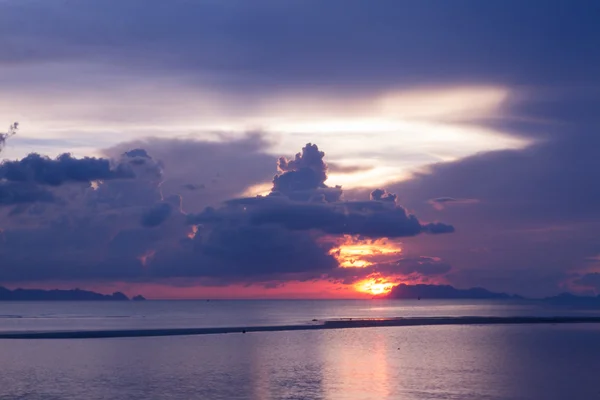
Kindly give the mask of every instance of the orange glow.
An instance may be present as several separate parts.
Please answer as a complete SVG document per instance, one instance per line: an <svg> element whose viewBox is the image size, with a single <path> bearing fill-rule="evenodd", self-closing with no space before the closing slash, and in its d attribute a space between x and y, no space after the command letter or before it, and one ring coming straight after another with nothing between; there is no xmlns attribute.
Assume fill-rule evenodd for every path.
<svg viewBox="0 0 600 400"><path fill-rule="evenodd" d="M371 240L362 240L356 239L350 236L346 236L344 243L331 250L330 254L334 256L338 261L341 268L362 268L371 266L379 262L389 261L388 257L394 257L399 255L402 250L397 243L390 242L385 239Z"/></svg>
<svg viewBox="0 0 600 400"><path fill-rule="evenodd" d="M192 229L191 230L188 234L187 237L190 239L194 239L198 231L198 227L196 225L192 225Z"/></svg>
<svg viewBox="0 0 600 400"><path fill-rule="evenodd" d="M389 281L385 278L378 278L373 277L357 282L354 287L358 292L367 293L374 295L381 295L389 293L398 284Z"/></svg>
<svg viewBox="0 0 600 400"><path fill-rule="evenodd" d="M76 287L101 293L111 293L120 291L129 296L140 294L149 299L271 299L370 299L377 295L370 291L363 291L356 289L360 282L349 285L323 280L301 282L295 281L290 281L280 286L270 288L266 288L262 285L231 284L226 286L203 286L202 282L191 279L173 279L157 282L114 282L62 281L42 282L30 281L5 284L8 289L24 288L35 289L72 289ZM387 278L378 283L384 283L391 278ZM146 263L151 262L148 257Z"/></svg>

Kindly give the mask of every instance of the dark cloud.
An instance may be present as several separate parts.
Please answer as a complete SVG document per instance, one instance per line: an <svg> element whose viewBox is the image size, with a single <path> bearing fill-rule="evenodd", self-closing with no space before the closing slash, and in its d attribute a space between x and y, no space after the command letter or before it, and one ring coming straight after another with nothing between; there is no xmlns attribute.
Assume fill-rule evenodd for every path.
<svg viewBox="0 0 600 400"><path fill-rule="evenodd" d="M28 183L0 182L0 206L13 205L25 203L44 202L52 202L56 200L55 196L49 191L36 185Z"/></svg>
<svg viewBox="0 0 600 400"><path fill-rule="evenodd" d="M159 203L154 206L148 210L142 215L141 222L142 225L148 227L155 227L159 225L165 221L171 214L173 210L171 204L167 203Z"/></svg>
<svg viewBox="0 0 600 400"><path fill-rule="evenodd" d="M87 157L79 159L73 157L69 154L64 154L52 159L33 153L18 161L5 161L0 164L0 178L10 182L27 182L53 186L57 186L69 182L87 182L99 180L122 179L130 179L135 176L132 170L122 163L112 168L110 161L106 159Z"/></svg>
<svg viewBox="0 0 600 400"><path fill-rule="evenodd" d="M107 180L94 187L87 185L67 185L72 175L62 180L64 185L50 187L61 194L61 203L15 210L12 217L2 220L3 233L0 242L0 256L9 266L0 270L0 282L68 280L154 281L168 279L193 279L207 285L224 285L230 283L261 284L291 280L325 279L351 281L353 276L363 276L378 269L367 269L353 275L341 271L333 250L342 235L361 235L362 240L369 238L415 236L429 228L394 202L395 197L383 191L377 200L347 202L341 200L341 188L329 188L324 182L327 170L323 155L315 145L309 145L293 160L279 159L280 174L274 178L273 191L269 196L231 199L216 208L206 207L202 212L186 215L183 209L190 191L183 195L167 193L173 188L182 189L182 182L190 181L199 165L195 163L189 174L170 170L176 159L186 160L187 155L178 153L183 149L197 149L199 154L189 156L190 163L202 154L220 154L226 157L209 159L205 165L214 169L203 173L221 177L224 186L242 182L229 175L230 160L235 159L234 171L247 171L256 160L275 159L262 155L260 137L253 136L222 143L161 140L156 148L163 149L161 162L155 161L155 153L144 146L132 146L136 151L119 151L118 163L129 165L136 178ZM429 276L434 274L434 267L422 260L409 268L406 260L392 266L378 265L380 270ZM297 172L311 170L316 174L307 180ZM8 182L12 185L32 184L45 179L32 178L30 182ZM330 189L338 190L338 196L327 198L323 193ZM160 167L161 174L143 173L149 167ZM167 190L164 185L172 178L178 183ZM294 201L299 192L312 194ZM277 192L281 182L293 182ZM170 155L165 149L172 149L176 152ZM212 190L209 186L202 193Z"/></svg>
<svg viewBox="0 0 600 400"><path fill-rule="evenodd" d="M4 133L0 132L0 152L2 151L6 143L6 140L11 137L15 135L17 131L19 126L18 122L16 122L11 125L6 133Z"/></svg>
<svg viewBox="0 0 600 400"><path fill-rule="evenodd" d="M446 206L453 205L474 204L479 203L479 199L462 199L450 197L440 197L428 200L428 203L432 205L435 209L439 210L443 210Z"/></svg>
<svg viewBox="0 0 600 400"><path fill-rule="evenodd" d="M188 190L192 191L204 189L207 187L203 184L193 184L190 183L182 185L182 187Z"/></svg>
<svg viewBox="0 0 600 400"><path fill-rule="evenodd" d="M293 1L280 4L271 0L254 1L251 5L234 0L215 2L172 1L167 8L162 2L153 0L108 0L102 3L86 0L65 7L59 3L5 1L0 4L0 35L4 49L0 58L5 63L22 63L97 60L138 70L138 66L168 74L174 70L188 75L191 82L201 81L204 76L213 76L213 84L240 90L261 90L292 86L319 85L349 90L389 87L392 83L413 84L439 82L483 81L533 85L550 82L558 84L584 82L592 76L595 80L600 63L600 56L594 51L600 34L596 24L600 12L595 1L587 0L566 3L560 0L547 0L541 10L538 3L515 0L484 2L473 0L435 4L413 0L384 0L368 5L359 0L330 1L325 4L317 0Z"/></svg>
<svg viewBox="0 0 600 400"><path fill-rule="evenodd" d="M377 189L372 192L371 192L370 196L371 200L380 201L386 201L390 202L395 203L397 199L397 195L390 193L389 193L385 190L381 189Z"/></svg>
<svg viewBox="0 0 600 400"><path fill-rule="evenodd" d="M430 231L428 227L421 225L415 216L409 214L400 206L386 207L385 203L355 202L347 202L316 204L290 203L274 206L260 207L256 210L248 212L251 223L255 225L276 224L283 226L291 230L306 230L315 229L330 234L338 235L342 234L361 235L368 237L388 237L393 238L419 235L425 229L430 233L445 233L442 228ZM448 227L446 232L451 232L452 228Z"/></svg>
<svg viewBox="0 0 600 400"><path fill-rule="evenodd" d="M143 175L151 174L160 175L159 169L148 154L142 149L137 149L123 154L117 163L107 159L88 157L77 159L68 154L63 154L54 159L33 153L20 160L15 161L5 160L0 163L0 206L19 205L10 212L10 216L20 214L27 210L25 204L58 202L65 203L56 192L61 192L55 188L68 183L89 183L95 181L102 181L122 179L132 179L136 177L136 172L143 170ZM15 135L18 129L18 122L10 126L8 133L0 133L0 152L8 137Z"/></svg>
<svg viewBox="0 0 600 400"><path fill-rule="evenodd" d="M123 155L125 156L134 159L140 158L143 159L151 159L151 157L150 157L145 149L132 149L134 150L126 151Z"/></svg>
<svg viewBox="0 0 600 400"><path fill-rule="evenodd" d="M324 152L320 151L316 145L309 143L302 150L302 152L296 154L294 159L289 160L284 157L279 158L277 166L281 173L275 176L273 180L273 184L272 193L281 194L293 200L304 201L316 201L335 202L339 200L342 194L341 187L330 187L325 184L327 177L327 165L323 160Z"/></svg>
<svg viewBox="0 0 600 400"><path fill-rule="evenodd" d="M429 223L422 226L422 231L426 233L436 234L451 233L455 231L454 227L451 225L435 222L437 223Z"/></svg>
<svg viewBox="0 0 600 400"><path fill-rule="evenodd" d="M317 146L309 143L291 160L280 158L278 164L281 174L274 176L272 192L269 196L234 200L227 202L221 209L210 208L196 215L189 215L188 220L191 224L210 223L240 222L256 226L269 225L278 225L289 230L317 230L327 234L338 235L360 235L373 238L384 237L392 238L414 236L423 232L435 234L453 232L454 227L440 223L422 225L415 216L407 213L405 209L395 203L396 196L380 189L373 191L370 201L340 201L342 193L341 187L331 188L324 183L327 178L327 166L323 160L324 154ZM335 190L335 196L328 196L330 188Z"/></svg>
<svg viewBox="0 0 600 400"><path fill-rule="evenodd" d="M219 281L230 282L258 282L276 279L290 279L295 274L315 278L337 267L337 262L334 257L328 254L328 248L316 242L312 236L299 232L293 232L277 226L230 226L224 225L213 228L204 234L201 230L195 238L185 242L183 250L176 253L164 252L158 255L155 261L150 264L151 273L159 277L185 276L210 278L214 282Z"/></svg>
<svg viewBox="0 0 600 400"><path fill-rule="evenodd" d="M431 199L430 202L433 203L441 203L456 202L457 200L457 199L450 197L438 197L440 198Z"/></svg>

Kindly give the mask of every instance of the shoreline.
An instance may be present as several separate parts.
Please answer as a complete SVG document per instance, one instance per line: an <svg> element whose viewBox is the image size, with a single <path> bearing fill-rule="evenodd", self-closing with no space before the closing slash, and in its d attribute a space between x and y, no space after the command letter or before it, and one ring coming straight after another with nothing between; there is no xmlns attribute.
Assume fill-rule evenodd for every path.
<svg viewBox="0 0 600 400"><path fill-rule="evenodd" d="M316 324L233 327L198 328L131 329L109 330L69 331L44 331L0 332L0 339L86 339L119 338L154 337L204 335L261 332L276 332L364 328L457 325L473 326L480 325L507 325L530 324L581 324L585 323L600 324L600 317L488 317L466 316L464 317L426 317L371 319L353 319L327 320Z"/></svg>

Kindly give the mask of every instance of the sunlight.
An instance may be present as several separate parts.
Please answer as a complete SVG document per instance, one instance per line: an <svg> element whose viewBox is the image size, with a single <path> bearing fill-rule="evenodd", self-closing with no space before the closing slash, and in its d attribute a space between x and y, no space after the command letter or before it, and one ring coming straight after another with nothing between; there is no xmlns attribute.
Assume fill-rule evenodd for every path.
<svg viewBox="0 0 600 400"><path fill-rule="evenodd" d="M366 293L374 295L379 295L388 294L398 284L389 281L385 278L378 278L372 277L358 282L354 284L354 288L359 292Z"/></svg>
<svg viewBox="0 0 600 400"><path fill-rule="evenodd" d="M245 189L240 195L242 197L248 197L265 196L269 194L273 186L273 182L267 182L265 183L261 183L253 185Z"/></svg>
<svg viewBox="0 0 600 400"><path fill-rule="evenodd" d="M402 251L398 244L385 239L367 240L360 240L348 235L344 237L344 243L330 250L330 254L334 256L338 261L341 268L361 268L368 267L380 262L389 261L389 258L399 256Z"/></svg>

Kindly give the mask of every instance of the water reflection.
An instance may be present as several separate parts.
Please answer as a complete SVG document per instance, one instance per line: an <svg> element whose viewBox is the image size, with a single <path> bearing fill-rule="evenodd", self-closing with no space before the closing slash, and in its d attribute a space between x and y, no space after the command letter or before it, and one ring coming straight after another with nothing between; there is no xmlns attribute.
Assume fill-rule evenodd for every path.
<svg viewBox="0 0 600 400"><path fill-rule="evenodd" d="M0 399L91 399L131 400L162 399L256 400L303 399L338 400L387 399L417 400L428 399L551 400L600 398L596 375L600 368L598 326L523 326L450 326L358 329L276 333L234 334L216 336L131 339L2 341L0 345Z"/></svg>
<svg viewBox="0 0 600 400"><path fill-rule="evenodd" d="M351 331L340 332L340 335L324 335L325 339L321 347L324 357L326 373L325 390L327 399L337 399L342 393L347 399L389 398L390 392L388 364L389 336L385 332L373 330L370 335L356 335Z"/></svg>

